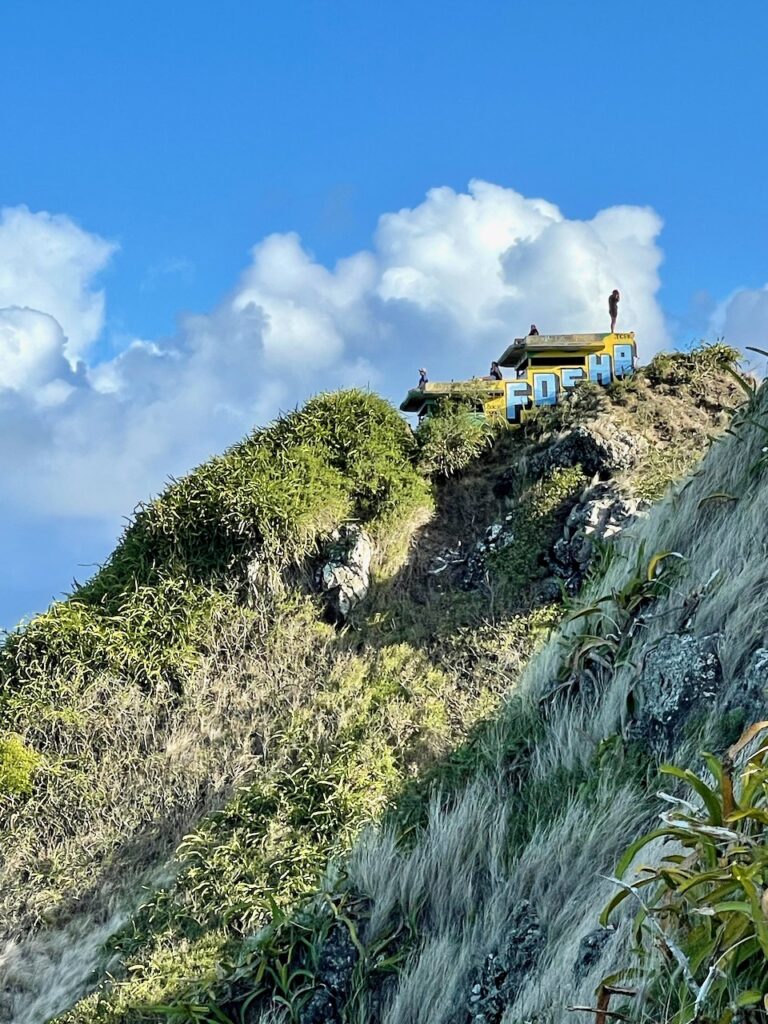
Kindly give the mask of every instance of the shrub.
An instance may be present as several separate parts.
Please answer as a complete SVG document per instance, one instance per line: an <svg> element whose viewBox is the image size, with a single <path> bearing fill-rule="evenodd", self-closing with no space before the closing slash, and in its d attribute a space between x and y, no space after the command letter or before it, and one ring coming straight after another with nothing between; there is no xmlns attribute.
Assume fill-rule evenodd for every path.
<svg viewBox="0 0 768 1024"><path fill-rule="evenodd" d="M709 344L704 343L691 351L661 352L654 356L650 363L640 371L652 384L664 384L672 386L690 385L703 390L708 376L726 371L733 371L740 357L740 353L732 347L720 341Z"/></svg>
<svg viewBox="0 0 768 1024"><path fill-rule="evenodd" d="M477 403L469 396L440 401L434 411L422 420L417 430L416 437L418 448L418 465L425 474L448 477L462 470L492 444L499 427L496 423L488 420L483 413L477 411Z"/></svg>
<svg viewBox="0 0 768 1024"><path fill-rule="evenodd" d="M13 734L0 740L0 798L4 795L12 796L29 794L32 790L33 776L40 763L41 759L37 753L26 746L21 737Z"/></svg>
<svg viewBox="0 0 768 1024"><path fill-rule="evenodd" d="M431 502L428 486L413 467L414 443L410 430L391 405L375 395L353 390L322 395L171 485L156 501L140 507L112 556L94 578L11 637L0 650L0 695L37 680L44 687L54 678L77 679L103 671L147 686L162 679L178 688L207 644L216 609L243 590L248 562L258 554L273 579L313 554L320 540L348 518L364 522L374 530Z"/></svg>

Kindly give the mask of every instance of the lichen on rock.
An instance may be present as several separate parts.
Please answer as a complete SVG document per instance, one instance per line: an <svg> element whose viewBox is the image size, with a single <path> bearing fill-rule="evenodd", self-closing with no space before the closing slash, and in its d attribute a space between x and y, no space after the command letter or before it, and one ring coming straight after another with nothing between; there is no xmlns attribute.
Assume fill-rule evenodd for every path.
<svg viewBox="0 0 768 1024"><path fill-rule="evenodd" d="M634 694L635 706L634 721L630 728L632 738L641 739L652 749L662 753L670 749L675 739L679 739L682 724L693 708L714 707L722 681L722 670L717 651L718 634L699 638L693 634L672 634L662 637L646 655L642 668L640 682Z"/></svg>

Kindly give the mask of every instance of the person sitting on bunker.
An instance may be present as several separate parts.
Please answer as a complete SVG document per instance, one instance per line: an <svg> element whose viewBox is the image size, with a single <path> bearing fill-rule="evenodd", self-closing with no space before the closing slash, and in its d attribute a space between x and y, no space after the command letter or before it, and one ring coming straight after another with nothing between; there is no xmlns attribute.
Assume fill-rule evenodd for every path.
<svg viewBox="0 0 768 1024"><path fill-rule="evenodd" d="M539 335L539 333L538 329L535 324L531 324L529 329L528 336L534 336Z"/></svg>
<svg viewBox="0 0 768 1024"><path fill-rule="evenodd" d="M618 289L614 289L610 295L608 301L608 305L611 322L611 333L614 333L618 314L618 306L620 299L620 294Z"/></svg>
<svg viewBox="0 0 768 1024"><path fill-rule="evenodd" d="M503 375L501 369L497 361L493 361L490 367L490 371L489 375L491 379L498 380L503 380Z"/></svg>
<svg viewBox="0 0 768 1024"><path fill-rule="evenodd" d="M424 391L425 387L428 382L427 370L424 368L420 368L419 373L418 390Z"/></svg>

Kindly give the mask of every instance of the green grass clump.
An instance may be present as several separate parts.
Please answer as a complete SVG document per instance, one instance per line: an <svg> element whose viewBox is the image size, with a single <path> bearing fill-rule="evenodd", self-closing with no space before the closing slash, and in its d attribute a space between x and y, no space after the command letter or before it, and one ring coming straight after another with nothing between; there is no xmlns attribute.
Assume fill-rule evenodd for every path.
<svg viewBox="0 0 768 1024"><path fill-rule="evenodd" d="M499 423L487 419L477 411L477 402L473 402L470 396L460 400L454 397L450 400L442 400L429 415L422 420L416 432L419 465L425 474L448 477L464 469L492 444L499 429Z"/></svg>
<svg viewBox="0 0 768 1024"><path fill-rule="evenodd" d="M704 390L709 376L734 369L741 356L738 350L721 342L700 345L688 351L660 352L639 372L654 385L681 386L685 385Z"/></svg>
<svg viewBox="0 0 768 1024"><path fill-rule="evenodd" d="M26 745L20 736L12 735L0 739L0 799L4 796L18 796L30 794L32 789L34 774L41 761L40 756Z"/></svg>

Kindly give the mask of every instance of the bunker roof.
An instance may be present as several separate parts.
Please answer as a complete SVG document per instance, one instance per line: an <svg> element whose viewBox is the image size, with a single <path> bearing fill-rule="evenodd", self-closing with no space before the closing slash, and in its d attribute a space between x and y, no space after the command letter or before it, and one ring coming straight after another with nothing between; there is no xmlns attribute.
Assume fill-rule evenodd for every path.
<svg viewBox="0 0 768 1024"><path fill-rule="evenodd" d="M607 338L611 337L610 333L589 334L532 335L516 339L504 352L498 360L499 365L503 367L516 368L520 366L532 355L562 356L566 360L568 355L577 352L595 352L604 349Z"/></svg>
<svg viewBox="0 0 768 1024"><path fill-rule="evenodd" d="M400 411L415 413L419 412L425 403L444 397L457 396L463 396L477 392L479 397L486 399L505 395L503 382L475 378L468 381L428 382L423 389L416 388L409 390L404 400L400 406Z"/></svg>

